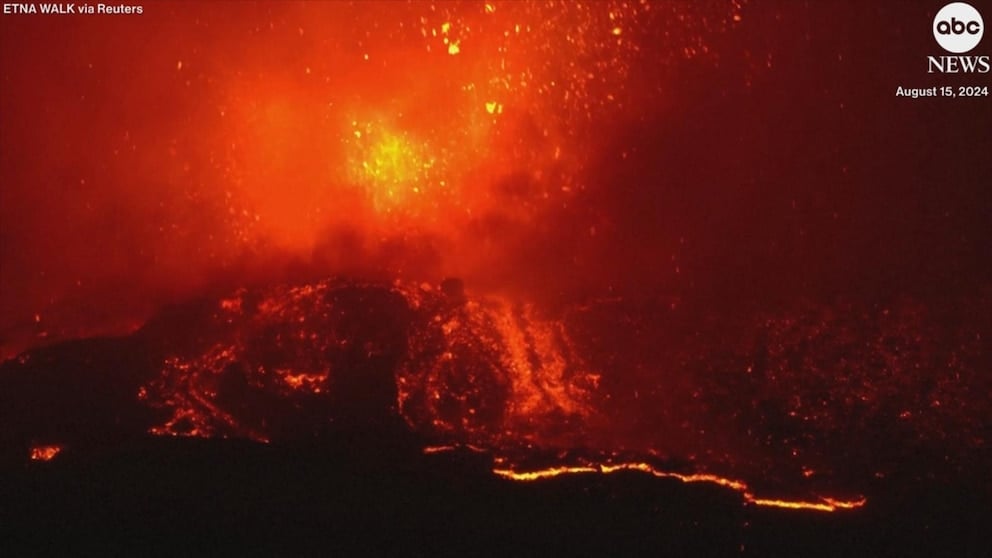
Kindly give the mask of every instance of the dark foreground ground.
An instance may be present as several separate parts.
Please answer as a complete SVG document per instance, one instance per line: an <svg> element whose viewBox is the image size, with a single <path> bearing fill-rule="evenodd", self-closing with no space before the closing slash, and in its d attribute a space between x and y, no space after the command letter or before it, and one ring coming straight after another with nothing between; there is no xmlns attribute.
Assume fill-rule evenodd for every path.
<svg viewBox="0 0 992 558"><path fill-rule="evenodd" d="M52 461L6 466L0 486L0 526L5 556L40 555L351 555L470 556L477 555L728 556L989 556L992 548L988 535L990 502L987 491L964 485L876 486L865 509L832 513L780 510L743 504L737 493L716 486L690 485L634 473L561 477L534 483L507 482L490 474L485 456L455 452L424 456L411 447L397 449L385 443L372 448L336 440L284 447L223 440L151 438L85 454L62 453Z"/></svg>

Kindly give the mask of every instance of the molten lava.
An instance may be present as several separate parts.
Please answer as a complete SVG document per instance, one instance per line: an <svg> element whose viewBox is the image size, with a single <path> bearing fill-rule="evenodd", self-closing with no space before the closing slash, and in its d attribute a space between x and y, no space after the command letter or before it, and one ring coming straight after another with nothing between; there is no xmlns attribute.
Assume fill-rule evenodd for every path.
<svg viewBox="0 0 992 558"><path fill-rule="evenodd" d="M660 470L647 463L639 462L575 466L561 466L531 471L521 472L510 469L495 469L494 474L516 481L534 481L569 474L589 474L596 473L607 474L624 471L636 471L646 473L658 478L673 478L686 483L710 483L725 487L740 493L746 502L756 505L789 509L831 512L839 510L860 508L868 502L864 497L853 500L839 500L829 497L822 497L817 501L794 500L759 498L754 495L745 483L711 474L681 474Z"/></svg>
<svg viewBox="0 0 992 558"><path fill-rule="evenodd" d="M824 496L815 501L759 498L746 483L709 473L679 473L642 461L618 461L604 444L604 416L612 411L600 390L601 374L590 369L581 352L590 350L572 340L565 321L541 318L534 308L498 298L469 299L456 287L443 288L397 284L387 288L340 281L325 281L301 287L271 289L260 293L239 292L235 297L220 300L209 319L210 344L198 354L166 358L160 378L140 390L140 397L156 407L168 409L171 416L164 424L151 428L150 433L190 436L241 436L263 442L306 434L277 426L286 416L266 416L266 412L286 412L286 401L295 410L334 400L334 391L342 389L334 373L373 362L395 367L396 401L387 412L399 412L409 426L435 440L443 440L497 455L496 475L516 481L533 481L565 474L640 471L657 477L718 484L739 492L747 502L758 505L826 511L863 506L865 499L843 500ZM593 457L579 457L580 465L560 465L526 471L511 464L518 458L534 459L534 452L577 449ZM374 316L380 311L409 318L394 338L353 327L370 308ZM332 405L311 428L336 421ZM427 446L424 453L441 453L455 446ZM349 360L348 346L360 349L359 361ZM402 351L395 361L380 361L378 356ZM241 384L237 401L226 392ZM245 398L256 402L256 408L245 408ZM380 323L372 324L387 332L390 326ZM569 460L561 453L551 461Z"/></svg>
<svg viewBox="0 0 992 558"><path fill-rule="evenodd" d="M31 461L40 461L45 462L50 461L56 457L62 450L62 447L58 445L39 445L31 447L29 456Z"/></svg>
<svg viewBox="0 0 992 558"><path fill-rule="evenodd" d="M241 291L197 310L198 319L182 318L197 340L164 360L159 376L140 390L139 397L151 407L168 412L165 422L150 429L153 434L244 437L259 441L297 439L340 424L370 424L397 415L430 443L428 454L463 446L495 455L497 475L516 480L535 480L563 474L630 470L691 482L710 482L733 489L755 505L830 511L860 506L864 500L824 495L849 493L864 485L862 453L873 452L873 467L883 473L898 470L904 451L961 451L947 456L961 467L973 467L972 449L981 447L983 400L955 388L940 374L933 385L911 376L923 363L950 359L956 378L980 366L981 350L970 344L908 348L929 326L923 309L909 304L868 319L859 309L812 308L777 317L759 314L734 324L704 326L676 304L607 300L581 305L556 316L504 297L466 295L457 281L441 285L326 280L310 284ZM889 459L881 459L871 440L854 437L866 424L889 435L894 450ZM912 402L913 392L931 388L933 400L955 400L974 411L947 413L927 401ZM878 340L868 347L850 347L867 330L878 330ZM980 311L977 307L959 314L965 336ZM838 380L831 354L847 354L844 374ZM767 492L809 495L797 498L768 498ZM888 400L914 406L914 410L890 409ZM792 361L804 362L801 375L787 364Z"/></svg>

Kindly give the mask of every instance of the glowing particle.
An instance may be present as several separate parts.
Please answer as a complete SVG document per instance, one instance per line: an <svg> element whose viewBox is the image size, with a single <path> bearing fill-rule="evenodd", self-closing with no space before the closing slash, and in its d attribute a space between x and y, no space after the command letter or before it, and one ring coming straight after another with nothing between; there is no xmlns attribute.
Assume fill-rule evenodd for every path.
<svg viewBox="0 0 992 558"><path fill-rule="evenodd" d="M457 40L456 42L452 42L448 47L448 54L453 56L459 54L460 50Z"/></svg>
<svg viewBox="0 0 992 558"><path fill-rule="evenodd" d="M486 111L490 114L502 113L502 105L494 101L489 102L485 102Z"/></svg>
<svg viewBox="0 0 992 558"><path fill-rule="evenodd" d="M622 34L622 29L619 27L614 27L612 30L612 34L616 36L618 36Z"/></svg>
<svg viewBox="0 0 992 558"><path fill-rule="evenodd" d="M486 3L485 6L484 10L486 14L491 14L495 12L495 7L496 6L491 3Z"/></svg>
<svg viewBox="0 0 992 558"><path fill-rule="evenodd" d="M181 60L180 60L178 61L177 62L177 70L181 70L183 66L183 64Z"/></svg>
<svg viewBox="0 0 992 558"><path fill-rule="evenodd" d="M451 26L450 22L446 22L442 24L441 28L442 34L446 34L450 31Z"/></svg>

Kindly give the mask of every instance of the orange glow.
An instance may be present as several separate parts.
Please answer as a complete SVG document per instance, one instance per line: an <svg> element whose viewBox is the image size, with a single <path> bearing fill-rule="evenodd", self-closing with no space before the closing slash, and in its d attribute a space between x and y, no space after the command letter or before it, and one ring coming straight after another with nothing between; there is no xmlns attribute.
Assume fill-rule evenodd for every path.
<svg viewBox="0 0 992 558"><path fill-rule="evenodd" d="M268 242L305 256L331 231L343 226L356 230L370 246L419 234L447 243L445 265L463 277L486 263L476 251L461 247L466 231L487 216L513 214L515 227L532 227L541 213L565 202L588 153L591 130L584 125L594 116L610 119L635 109L634 102L624 104L622 95L637 46L615 38L621 13L630 18L649 11L642 6L615 2L599 5L485 4L471 8L414 6L403 18L390 8L372 8L362 14L384 30L374 43L362 32L359 51L348 53L315 48L297 69L258 81L242 74L225 83L218 131L239 138L224 149L226 208L240 244ZM356 21L341 29L336 22L353 20L350 15L310 23L314 33L347 37L364 24ZM595 73L584 68L595 60Z"/></svg>
<svg viewBox="0 0 992 558"><path fill-rule="evenodd" d="M30 449L30 459L33 461L41 461L45 462L50 461L58 455L62 451L62 447L57 445L40 445L34 446Z"/></svg>
<svg viewBox="0 0 992 558"><path fill-rule="evenodd" d="M725 487L740 493L746 502L755 505L788 509L830 512L860 508L867 503L867 499L863 497L853 500L842 500L829 497L822 497L818 500L792 500L761 498L757 497L745 482L704 473L694 474L684 474L662 471L647 463L639 462L577 466L560 466L528 471L518 471L511 468L498 468L493 470L494 474L514 481L531 482L571 474L609 474L621 471L638 471L660 478L674 478L686 483L710 483Z"/></svg>
<svg viewBox="0 0 992 558"><path fill-rule="evenodd" d="M310 374L304 373L294 374L286 372L281 375L284 382L293 389L300 390L305 390L318 395L322 390L321 386L327 379L326 374Z"/></svg>

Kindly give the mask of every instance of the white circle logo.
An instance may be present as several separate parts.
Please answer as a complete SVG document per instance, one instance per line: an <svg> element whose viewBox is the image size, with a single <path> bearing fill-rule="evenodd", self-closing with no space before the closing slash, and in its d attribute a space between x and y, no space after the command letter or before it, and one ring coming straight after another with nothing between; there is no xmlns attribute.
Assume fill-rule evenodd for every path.
<svg viewBox="0 0 992 558"><path fill-rule="evenodd" d="M934 37L940 46L949 52L958 54L970 51L981 41L984 31L984 23L980 13L972 6L963 2L953 2L946 5L938 11L933 22L933 31Z"/></svg>

